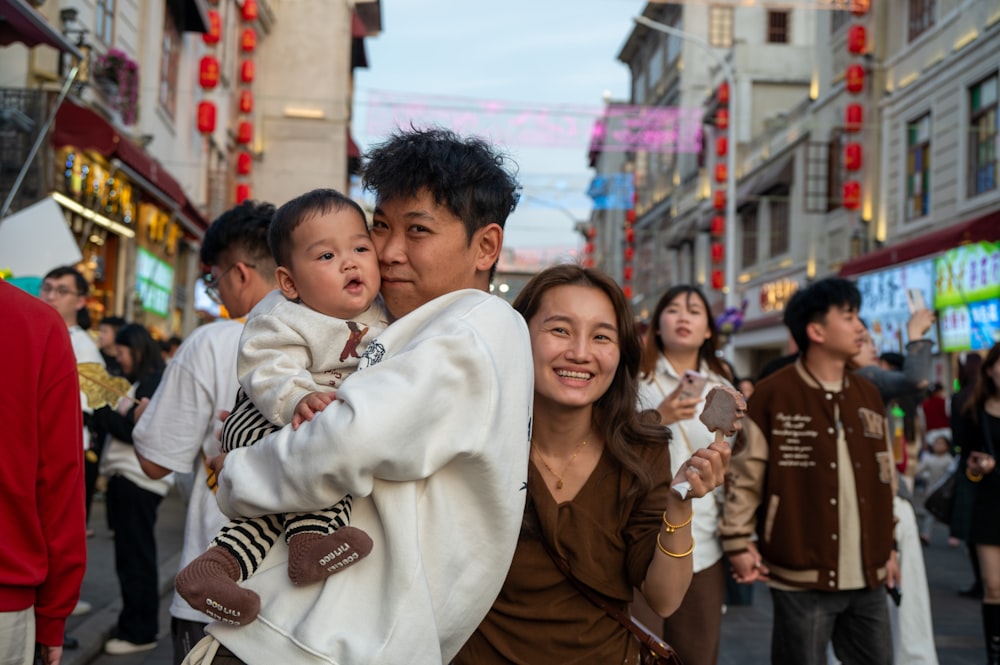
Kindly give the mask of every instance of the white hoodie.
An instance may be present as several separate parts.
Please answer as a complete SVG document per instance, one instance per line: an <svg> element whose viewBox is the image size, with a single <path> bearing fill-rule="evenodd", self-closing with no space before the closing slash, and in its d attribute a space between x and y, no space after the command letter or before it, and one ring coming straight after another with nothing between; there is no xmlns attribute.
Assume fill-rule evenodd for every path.
<svg viewBox="0 0 1000 665"><path fill-rule="evenodd" d="M215 622L208 631L248 665L274 664L441 663L451 659L485 616L502 585L513 555L523 515L533 390L533 366L526 326L519 314L501 299L476 290L460 290L434 300L395 322L369 345L358 370L338 389L338 400L294 433L288 426L252 446L230 452L220 478L218 498L222 511L231 516L303 511L330 505L348 493L354 496L352 525L365 530L375 543L367 559L319 584L293 588L287 576L287 548L282 540L272 548L259 571L244 584L261 595L262 607L258 619L242 629Z"/></svg>

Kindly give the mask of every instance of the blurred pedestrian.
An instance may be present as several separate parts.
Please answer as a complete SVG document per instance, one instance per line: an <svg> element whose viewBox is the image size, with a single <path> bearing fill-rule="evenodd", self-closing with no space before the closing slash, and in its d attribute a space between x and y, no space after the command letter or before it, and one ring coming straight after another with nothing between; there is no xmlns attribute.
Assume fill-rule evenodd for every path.
<svg viewBox="0 0 1000 665"><path fill-rule="evenodd" d="M116 334L117 357L124 375L132 384L128 394L122 397L115 408L106 406L94 412L94 421L110 435L101 460L100 471L107 478L106 505L110 529L114 532L115 566L122 597L122 608L118 618L116 637L105 642L104 651L113 655L128 654L155 648L158 629L159 598L158 565L154 530L158 506L172 484L166 480L152 480L144 474L134 453L132 435L139 403L153 395L160 381L164 367L159 347L147 330L141 325L133 323L122 327Z"/></svg>
<svg viewBox="0 0 1000 665"><path fill-rule="evenodd" d="M915 502L917 506L922 506L929 489L933 487L945 476L951 471L954 461L954 457L951 453L951 432L949 428L928 431L925 438L929 447L921 457L917 464L916 477L918 489L915 493ZM920 540L925 545L930 545L933 526L936 520L932 514L924 509L921 521Z"/></svg>
<svg viewBox="0 0 1000 665"><path fill-rule="evenodd" d="M981 599L983 594L983 586L975 543L971 539L971 519L975 494L975 486L963 473L958 475L953 503L952 518L949 524L949 545L956 547L964 542L973 577L973 583L969 588L960 590L958 595L972 599ZM952 442L952 454L961 457L967 446L961 424L961 414L965 406L973 397L982 364L982 357L976 353L970 352L959 365L957 375L960 390L952 396L950 404L950 422L953 435Z"/></svg>
<svg viewBox="0 0 1000 665"><path fill-rule="evenodd" d="M115 341L115 336L118 330L128 322L123 317L115 316L106 316L99 321L98 326L97 345L106 366L108 373L112 376L122 376L121 367L117 360Z"/></svg>
<svg viewBox="0 0 1000 665"><path fill-rule="evenodd" d="M4 325L0 326L0 416L4 433L4 453L0 460L0 531L4 538L0 550L0 662L27 665L32 664L37 642L42 664L59 665L63 649L65 622L77 603L86 565L85 517L83 499L83 454L77 364L66 326L51 308L12 286L0 280L0 309L4 314Z"/></svg>
<svg viewBox="0 0 1000 665"><path fill-rule="evenodd" d="M938 430L950 428L950 423L948 413L948 404L944 396L944 386L939 382L935 382L929 395L921 402L920 407L923 418L925 431Z"/></svg>

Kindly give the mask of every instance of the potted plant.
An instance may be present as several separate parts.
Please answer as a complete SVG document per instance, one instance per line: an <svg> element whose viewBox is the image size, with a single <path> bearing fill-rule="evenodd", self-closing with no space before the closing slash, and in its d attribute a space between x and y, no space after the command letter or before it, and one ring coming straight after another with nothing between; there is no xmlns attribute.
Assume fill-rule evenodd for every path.
<svg viewBox="0 0 1000 665"><path fill-rule="evenodd" d="M121 114L123 124L130 125L136 123L138 110L138 85L139 81L138 64L130 58L125 52L118 49L113 48L97 57L93 67L92 74L94 79L105 94L113 107Z"/></svg>

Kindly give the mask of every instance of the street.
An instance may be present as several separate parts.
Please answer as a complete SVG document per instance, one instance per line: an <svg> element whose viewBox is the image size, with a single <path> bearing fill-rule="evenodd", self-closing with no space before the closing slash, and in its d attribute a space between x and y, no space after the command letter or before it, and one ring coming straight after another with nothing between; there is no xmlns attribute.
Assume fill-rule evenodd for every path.
<svg viewBox="0 0 1000 665"><path fill-rule="evenodd" d="M64 652L63 665L169 665L172 661L169 608L173 578L178 566L183 530L185 504L175 486L159 508L157 531L161 589L160 640L155 650L124 656L109 656L102 653L103 642L112 635L120 608L119 590L114 568L113 542L106 523L104 504L95 500L90 526L96 533L88 542L88 566L81 597L93 604L94 609L86 616L70 617L66 631L80 641L80 648ZM943 665L979 665L984 658L979 602L958 596L956 591L970 586L971 575L965 553L961 548L948 548L946 528L938 525L930 546L924 549L933 613L934 630L939 662ZM719 665L753 665L769 663L771 616L770 596L766 586L759 584L754 588L753 605L729 607L724 618Z"/></svg>

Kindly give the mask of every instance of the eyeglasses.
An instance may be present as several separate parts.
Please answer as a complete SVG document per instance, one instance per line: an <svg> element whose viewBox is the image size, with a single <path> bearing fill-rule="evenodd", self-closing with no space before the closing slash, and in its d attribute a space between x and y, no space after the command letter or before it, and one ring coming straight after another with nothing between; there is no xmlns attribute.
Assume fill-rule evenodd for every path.
<svg viewBox="0 0 1000 665"><path fill-rule="evenodd" d="M78 296L81 295L79 292L66 286L62 285L55 286L45 282L40 289L40 294L47 295L53 293L61 297L64 297L70 295L74 295Z"/></svg>
<svg viewBox="0 0 1000 665"><path fill-rule="evenodd" d="M244 263L238 261L220 273L217 277L209 273L204 275L203 278L206 293L213 302L220 305L225 305L219 292L219 287L221 282L225 275L229 273L234 268L241 263L246 267L251 268L256 268L255 264Z"/></svg>

